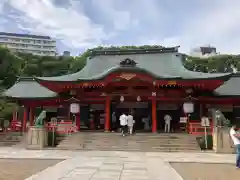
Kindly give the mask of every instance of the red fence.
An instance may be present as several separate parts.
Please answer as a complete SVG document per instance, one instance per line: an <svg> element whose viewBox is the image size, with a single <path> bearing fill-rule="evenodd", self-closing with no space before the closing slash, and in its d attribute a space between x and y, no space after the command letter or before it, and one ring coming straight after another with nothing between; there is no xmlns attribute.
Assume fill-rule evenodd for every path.
<svg viewBox="0 0 240 180"><path fill-rule="evenodd" d="M15 120L11 121L10 127L7 128L7 131L18 132L22 131L22 125L21 121L18 121Z"/></svg>
<svg viewBox="0 0 240 180"><path fill-rule="evenodd" d="M78 130L77 126L71 121L62 121L55 124L48 123L47 126L47 127L49 131L53 131L53 129L59 134L70 134L74 132L77 132ZM190 121L188 124L188 133L194 135L204 135L204 127L201 126L201 122L199 121ZM17 132L20 132L22 129L22 123L19 121L12 121L10 127L6 129L8 130L7 131ZM210 127L207 127L207 132L208 134L212 134L213 130L213 125L211 122Z"/></svg>
<svg viewBox="0 0 240 180"><path fill-rule="evenodd" d="M49 131L53 131L53 129L59 134L70 134L77 131L77 129L76 125L71 122L73 121L62 121L60 122L56 123L58 124L53 124L49 123L47 124L47 128ZM21 121L12 121L10 125L7 129L7 131L15 132L19 132L22 131L22 125Z"/></svg>
<svg viewBox="0 0 240 180"><path fill-rule="evenodd" d="M78 130L77 126L73 123L71 122L73 121L62 121L60 122L56 123L58 124L54 124L48 123L47 127L49 131L53 131L53 130L59 134L70 134L74 132L77 132Z"/></svg>
<svg viewBox="0 0 240 180"><path fill-rule="evenodd" d="M204 127L202 125L201 127L201 122L199 121L190 121L188 125L188 130L189 134L196 135L204 135L205 131ZM213 125L211 122L209 127L207 127L207 132L208 134L212 134L213 130Z"/></svg>

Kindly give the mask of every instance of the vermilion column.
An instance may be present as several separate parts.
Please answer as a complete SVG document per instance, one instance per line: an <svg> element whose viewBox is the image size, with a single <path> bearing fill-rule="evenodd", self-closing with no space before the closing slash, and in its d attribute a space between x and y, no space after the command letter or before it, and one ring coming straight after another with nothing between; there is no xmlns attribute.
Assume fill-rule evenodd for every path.
<svg viewBox="0 0 240 180"><path fill-rule="evenodd" d="M30 126L33 126L34 122L34 118L35 114L34 111L34 107L31 107L29 110L29 122Z"/></svg>
<svg viewBox="0 0 240 180"><path fill-rule="evenodd" d="M106 97L105 108L105 132L109 132L110 128L110 108L111 102L110 97Z"/></svg>
<svg viewBox="0 0 240 180"><path fill-rule="evenodd" d="M157 121L156 106L156 100L154 97L152 100L152 131L154 134L157 130Z"/></svg>
<svg viewBox="0 0 240 180"><path fill-rule="evenodd" d="M24 107L23 117L22 130L24 132L26 132L27 128L26 129L28 115L28 108L26 107Z"/></svg>

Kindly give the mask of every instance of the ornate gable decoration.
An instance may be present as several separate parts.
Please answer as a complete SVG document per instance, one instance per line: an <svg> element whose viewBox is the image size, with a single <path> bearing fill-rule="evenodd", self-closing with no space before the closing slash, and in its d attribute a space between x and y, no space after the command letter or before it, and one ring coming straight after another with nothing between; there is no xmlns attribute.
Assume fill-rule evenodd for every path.
<svg viewBox="0 0 240 180"><path fill-rule="evenodd" d="M120 62L120 66L125 67L135 67L137 63L133 60L128 58L124 59L124 60Z"/></svg>

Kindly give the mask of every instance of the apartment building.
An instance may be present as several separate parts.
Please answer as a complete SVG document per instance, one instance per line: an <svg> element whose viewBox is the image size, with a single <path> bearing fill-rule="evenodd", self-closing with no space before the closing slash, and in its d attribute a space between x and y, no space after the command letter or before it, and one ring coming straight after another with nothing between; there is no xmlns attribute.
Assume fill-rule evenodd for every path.
<svg viewBox="0 0 240 180"><path fill-rule="evenodd" d="M216 47L214 47L209 45L207 46L203 46L192 49L190 53L191 56L205 58L212 56L216 56L218 55Z"/></svg>
<svg viewBox="0 0 240 180"><path fill-rule="evenodd" d="M56 41L52 39L48 36L31 35L27 34L8 33L4 32L0 32L0 46L3 46L9 48L11 51L16 52L30 53L35 55L44 56L55 56L56 54Z"/></svg>
<svg viewBox="0 0 240 180"><path fill-rule="evenodd" d="M67 57L71 56L71 55L70 51L64 51L63 54L63 56Z"/></svg>

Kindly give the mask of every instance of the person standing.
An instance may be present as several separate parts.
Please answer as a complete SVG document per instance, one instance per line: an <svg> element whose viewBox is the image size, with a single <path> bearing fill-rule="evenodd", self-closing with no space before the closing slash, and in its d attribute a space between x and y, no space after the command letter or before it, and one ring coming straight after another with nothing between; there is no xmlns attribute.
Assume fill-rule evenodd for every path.
<svg viewBox="0 0 240 180"><path fill-rule="evenodd" d="M132 135L133 133L133 127L135 122L132 115L130 113L127 117L127 122L129 134Z"/></svg>
<svg viewBox="0 0 240 180"><path fill-rule="evenodd" d="M171 128L171 124L172 118L170 115L166 114L164 117L165 125L164 132L165 132L169 133Z"/></svg>
<svg viewBox="0 0 240 180"><path fill-rule="evenodd" d="M121 132L122 136L125 136L125 134L127 123L127 117L125 113L124 113L120 116L119 121L120 119Z"/></svg>
<svg viewBox="0 0 240 180"><path fill-rule="evenodd" d="M144 117L143 116L142 121L144 124L144 130L148 130L146 131L150 130L150 123L149 125L150 121L150 117L148 116L149 117Z"/></svg>
<svg viewBox="0 0 240 180"><path fill-rule="evenodd" d="M240 168L240 135L237 131L236 125L234 125L230 130L230 136L232 140L234 145L235 145L236 149L236 155L237 153L236 158L236 168Z"/></svg>
<svg viewBox="0 0 240 180"><path fill-rule="evenodd" d="M113 132L116 128L116 113L114 111L112 114L112 120L111 118L112 122L112 130Z"/></svg>

